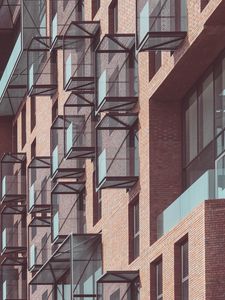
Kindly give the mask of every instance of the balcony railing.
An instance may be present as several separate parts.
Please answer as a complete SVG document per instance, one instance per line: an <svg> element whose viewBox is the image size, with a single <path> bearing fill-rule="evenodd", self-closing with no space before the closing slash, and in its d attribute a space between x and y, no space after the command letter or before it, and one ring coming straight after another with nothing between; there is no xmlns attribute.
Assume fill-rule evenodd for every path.
<svg viewBox="0 0 225 300"><path fill-rule="evenodd" d="M83 176L84 174L84 160L67 160L64 158L65 144L64 136L65 124L65 120L63 116L58 116L54 122L51 128L51 171L52 177L53 179L62 178L78 178Z"/></svg>
<svg viewBox="0 0 225 300"><path fill-rule="evenodd" d="M138 145L137 122L137 114L120 114L106 114L96 127L97 135L97 184L99 189L110 188L130 188L137 182L139 175L139 158Z"/></svg>
<svg viewBox="0 0 225 300"><path fill-rule="evenodd" d="M7 208L5 208L2 212L1 216L2 220L1 219L2 236L1 241L2 239L1 252L2 254L9 255L13 255L16 253L22 253L26 252L26 228L22 219L26 215L20 215L18 212L17 215L15 211L14 210L14 214L10 213L9 213ZM26 211L24 210L23 214Z"/></svg>
<svg viewBox="0 0 225 300"><path fill-rule="evenodd" d="M21 153L17 153L13 154L5 154L1 161L1 173L2 177L1 186L1 200L3 204L7 205L11 205L15 206L25 202L26 198L26 186L25 167L26 169L25 163L26 159L25 154Z"/></svg>
<svg viewBox="0 0 225 300"><path fill-rule="evenodd" d="M139 298L139 272L137 271L110 271L108 272L107 272L98 280L97 285L97 300L120 299L129 299L138 300Z"/></svg>
<svg viewBox="0 0 225 300"><path fill-rule="evenodd" d="M52 14L51 25L51 48L54 49L61 49L63 44L63 38L68 27L71 23L72 22L77 21L81 21L83 17L82 14L83 9L83 5L81 0L72 0L68 1L60 0L54 0L56 1L52 1L52 11L51 16Z"/></svg>
<svg viewBox="0 0 225 300"><path fill-rule="evenodd" d="M96 287L96 283L102 273L102 265L101 236L98 234L82 234L84 235L71 234L66 239L52 255L52 256L35 275L31 280L30 285L55 285L56 289L55 292L60 295L60 290L66 290L66 299L70 300L81 297L93 299L97 297ZM62 280L63 276L66 272L68 275L67 279Z"/></svg>
<svg viewBox="0 0 225 300"><path fill-rule="evenodd" d="M118 34L114 35L105 35L96 49L96 68L97 72L96 77L96 87L97 91L96 100L96 111L129 111L134 107L138 99L138 74L137 61L135 55L135 39L134 35L124 34Z"/></svg>
<svg viewBox="0 0 225 300"><path fill-rule="evenodd" d="M64 106L65 132L65 155L67 159L71 159L78 158L82 159L89 158L93 158L95 154L95 137L94 133L95 123L94 113L93 94L80 94L72 93L66 102Z"/></svg>
<svg viewBox="0 0 225 300"><path fill-rule="evenodd" d="M157 234L158 238L170 231L174 227L187 216L201 203L206 200L210 199L221 198L225 198L225 185L223 188L218 185L217 192L217 196L215 193L215 170L208 170L198 179L183 193L169 206L158 216L157 221ZM221 176L222 176L224 181L225 176L223 175L218 174L218 177L222 183Z"/></svg>
<svg viewBox="0 0 225 300"><path fill-rule="evenodd" d="M186 0L141 0L137 0L137 46L139 51L154 50L175 50L181 43L185 37L187 32L187 13Z"/></svg>
<svg viewBox="0 0 225 300"><path fill-rule="evenodd" d="M22 266L17 266L1 265L1 271L2 269L1 276L2 276L1 283L1 299L6 300L25 300L27 299L27 295L26 274L26 268Z"/></svg>
<svg viewBox="0 0 225 300"><path fill-rule="evenodd" d="M84 182L63 182L57 184L52 191L52 241L57 243L61 243L70 233L71 231L77 234L85 233L86 229L85 209L84 188Z"/></svg>
<svg viewBox="0 0 225 300"><path fill-rule="evenodd" d="M99 22L89 21L83 21L81 22L72 22L68 28L64 36L63 43L64 69L64 89L67 91L92 92L94 89L94 57L95 59L94 51L96 47L98 41L97 34L99 31Z"/></svg>
<svg viewBox="0 0 225 300"><path fill-rule="evenodd" d="M7 64L3 73L0 83L0 110L2 114L11 115L15 115L26 93L27 89L27 78L28 74L27 69L27 55L26 51L33 37L46 36L46 4L44 0L41 5L39 1L22 0L24 1L19 1L20 7L20 13L18 13L18 26L20 29L17 40L10 56Z"/></svg>
<svg viewBox="0 0 225 300"><path fill-rule="evenodd" d="M44 212L49 212L51 203L50 196L51 186L50 175L51 161L50 157L35 157L31 162L28 167L29 187L29 212L35 213Z"/></svg>
<svg viewBox="0 0 225 300"><path fill-rule="evenodd" d="M56 73L57 73L56 66L56 59L54 59L54 53L49 53L50 45L50 37L36 37L38 38L33 38L31 43L28 49L28 92L29 96L39 96L37 95L46 96L50 96L54 94L56 90L57 86L57 82Z"/></svg>
<svg viewBox="0 0 225 300"><path fill-rule="evenodd" d="M12 30L15 25L16 20L18 15L20 12L20 0L2 0L0 6L0 30Z"/></svg>

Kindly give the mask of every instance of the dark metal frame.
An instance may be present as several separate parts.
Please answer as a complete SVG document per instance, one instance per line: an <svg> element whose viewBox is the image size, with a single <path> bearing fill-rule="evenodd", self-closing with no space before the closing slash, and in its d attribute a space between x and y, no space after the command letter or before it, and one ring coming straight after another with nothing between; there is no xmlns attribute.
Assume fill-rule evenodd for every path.
<svg viewBox="0 0 225 300"><path fill-rule="evenodd" d="M72 73L68 83L65 82L65 69L66 71L65 62L65 51L69 45L76 41L89 40L90 44L88 47L88 51L92 47L94 48L97 42L99 33L100 21L79 21L77 22L72 22L67 29L63 38L63 54L64 70L63 74L64 90L67 91L74 91L88 93L92 93L94 90L94 73L95 65L93 61L93 76L74 76ZM87 28L91 25L95 27L92 31ZM74 30L76 32L77 29L78 33L69 33ZM78 85L73 87L74 81ZM85 52L82 59L85 60ZM71 46L71 50L75 47ZM93 52L93 58L94 60L94 50Z"/></svg>
<svg viewBox="0 0 225 300"><path fill-rule="evenodd" d="M98 131L101 130L130 130L135 127L137 127L138 118L138 114L136 113L107 113L97 125L96 128L96 159L98 159ZM133 187L137 182L139 180L139 176L107 176L107 175L103 178L101 182L98 182L99 172L98 162L95 164L97 165L96 172L96 185L97 189L118 188L124 188L128 189ZM111 118L115 121L118 122L119 126L118 127L114 126L105 126L107 127L102 126L102 124L106 118ZM131 125L125 123L118 119L120 117L129 117L127 118L132 117L136 119ZM118 182L119 180L120 182L116 184L112 182Z"/></svg>
<svg viewBox="0 0 225 300"><path fill-rule="evenodd" d="M85 173L85 169L83 166L82 168L78 167L67 167L67 168L63 166L62 165L65 159L64 157L64 153L63 152L63 157L61 161L58 163L58 167L53 173L52 167L53 161L53 157L51 153L51 174L52 180L55 180L61 178L81 178ZM51 150L53 153L53 143L52 139L53 139L52 135L52 131L55 130L62 130L64 133L64 117L61 115L59 115L54 121L51 127ZM63 146L63 150L64 152L64 148Z"/></svg>
<svg viewBox="0 0 225 300"><path fill-rule="evenodd" d="M26 160L26 153L7 153L9 154L4 154L1 160L1 179L3 179L4 172L3 171L3 164L11 164L18 163L22 165ZM1 203L10 207L12 207L10 206L16 207L25 202L26 200L26 193L18 195L19 194L11 195L7 195L7 192L1 199ZM23 156L20 158L16 156L18 156ZM11 156L12 160L6 158L10 158ZM23 184L26 185L26 183Z"/></svg>
<svg viewBox="0 0 225 300"><path fill-rule="evenodd" d="M131 270L133 271L107 271L97 282L97 291L98 293L98 288L100 284L109 283L120 283L130 284L126 292L127 293L131 286L132 289L132 285L136 285L137 292L138 292L139 286L139 271L135 271ZM113 280L111 279L112 280L107 279L108 276L113 276L118 279ZM97 300L109 300L107 299L101 298L103 297L98 295L97 296ZM137 300L136 295L131 294L132 298L131 300ZM125 295L124 293L123 298Z"/></svg>
<svg viewBox="0 0 225 300"><path fill-rule="evenodd" d="M137 50L141 52L144 51L154 51L158 50L167 51L173 51L177 49L183 41L185 38L187 34L187 30L185 31L166 31L150 32L150 27L148 33L147 32L145 36L139 44L138 37L138 9L138 1L140 0L136 0L136 40ZM150 39L159 38L167 38L169 37L174 38L174 39L168 42L163 42L155 46L150 46L146 48L144 48L146 44ZM177 42L177 46L173 47L169 46L170 44L176 42ZM161 9L160 10L159 14L160 14L161 10L168 0L164 0L164 2ZM146 0L146 2L150 2L152 0ZM168 47L165 46L168 45Z"/></svg>
<svg viewBox="0 0 225 300"><path fill-rule="evenodd" d="M135 34L106 34L102 39L96 49L95 54L95 59L96 63L95 70L95 74L97 74L98 62L98 55L102 53L105 54L110 54L127 53L127 58L123 64L127 62L127 60L131 54L134 50L135 42ZM98 103L98 86L97 77L95 77L95 83L96 99L95 104L96 108L96 112L115 111L128 111L132 110L138 101L138 97L134 96L116 96L114 97L110 96L106 96L99 106ZM111 40L115 45L119 48L117 49L104 48L104 41ZM129 45L126 45L126 40L130 38L133 42ZM121 40L119 40L124 38L124 45ZM101 48L103 44L103 49ZM120 72L121 70L117 71Z"/></svg>
<svg viewBox="0 0 225 300"><path fill-rule="evenodd" d="M38 81L41 77L44 72L45 74L45 68L48 67L48 63L49 65L50 73L46 75L51 78L49 78L49 82L53 81L52 80L51 76L52 76L56 75L54 73L58 71L56 70L52 70L51 59L52 61L52 53L50 53L48 58L46 60L42 69L38 71L38 77L34 80L32 85L30 86L29 78L29 74L30 68L28 71L27 82L28 92L28 96L51 96L55 93L57 88L57 83L55 79L55 82L42 84L38 84ZM50 38L48 37L34 37L31 41L29 47L28 45L27 55L28 69L30 66L30 54L34 53L35 52L48 54L50 50ZM40 45L40 48L38 48L38 45ZM33 77L35 77L35 74L33 74Z"/></svg>
<svg viewBox="0 0 225 300"><path fill-rule="evenodd" d="M97 260L101 262L101 270L102 268L102 253L101 234L70 234L52 255L51 257L41 268L34 276L28 285L54 285L57 287L58 280L62 279L68 272L73 272L73 267L74 261L87 261L87 265L84 268L80 275L81 275L74 289L73 274L71 277L71 286L72 290L71 299L73 299L76 288L82 278L83 274L87 267L90 262L93 261L93 256L99 246L101 250L101 259ZM83 238L84 239L78 246L77 252L82 250L78 247L85 247L85 244L89 242L89 237L94 240L91 242L93 246L93 250L94 250L91 254L89 258L85 259L81 257L76 259L73 253L74 246L73 241L77 238L78 240ZM45 271L50 272L51 278L47 278L43 281L43 278L39 283L39 277L44 276L40 274ZM76 294L75 297L96 297L96 294L92 295ZM56 277L54 271L60 271L61 274Z"/></svg>
<svg viewBox="0 0 225 300"><path fill-rule="evenodd" d="M3 215L21 215L21 220L25 218L26 218L26 205L23 204L23 205L16 207L18 208L8 206L7 208L5 205L1 211L1 233L2 235L3 221ZM27 247L25 246L11 247L7 247L7 244L6 246L3 250L1 245L1 255L9 255L10 258L14 257L16 253L17 257L20 254L25 254L27 250ZM25 226L24 228L24 232L26 230ZM22 236L22 231L21 234Z"/></svg>
<svg viewBox="0 0 225 300"><path fill-rule="evenodd" d="M79 110L79 108L83 108L85 107L90 110L85 123L81 133L85 132L86 123L89 122L95 122L94 109L94 95L93 93L83 94L72 92L68 98L64 105L64 154L67 160L68 159L85 159L89 158L93 159L95 156L95 145L94 145L90 147L89 146L85 147L77 147L76 144L77 138L74 142L73 140L73 145L69 151L67 153L66 148L66 136L67 122L67 118L73 118L77 116L71 115L67 115L67 109L77 107ZM92 129L94 135L94 126Z"/></svg>
<svg viewBox="0 0 225 300"><path fill-rule="evenodd" d="M53 17L53 5L52 3L57 2L62 2L62 4L64 0L51 0L51 3L50 2L51 8L51 16L50 20L51 24L50 28L51 32L51 51L54 50L58 50L62 49L63 45L63 37L69 25L68 23L72 15L75 14L75 20L80 18L80 14L79 10L80 6L79 6L82 1L83 0L73 0L74 4L74 8L70 12L70 14L64 24L60 24L62 28L58 33L58 27L59 25L57 23L57 33L53 41L52 38L52 23L54 18ZM56 13L54 16L55 17L57 13L57 10ZM61 11L60 13L62 14L63 12Z"/></svg>
<svg viewBox="0 0 225 300"><path fill-rule="evenodd" d="M53 195L77 195L77 200L76 198L75 204L78 200L78 198L80 195L84 195L85 187L85 182L74 182L76 181L66 182L64 181L56 184L51 192L51 233L52 243L56 244L60 244L61 243L65 240L68 235L61 235L60 232L61 227L60 229L59 227L59 233L57 237L58 238L53 238Z"/></svg>

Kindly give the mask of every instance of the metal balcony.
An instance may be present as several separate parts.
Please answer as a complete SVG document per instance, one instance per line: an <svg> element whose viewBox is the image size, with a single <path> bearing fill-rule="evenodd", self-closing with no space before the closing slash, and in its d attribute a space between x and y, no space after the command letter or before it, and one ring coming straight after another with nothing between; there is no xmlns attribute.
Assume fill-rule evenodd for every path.
<svg viewBox="0 0 225 300"><path fill-rule="evenodd" d="M97 189L114 188L124 188L129 189L138 181L139 175L139 162L137 126L137 114L133 113L126 114L108 113L102 119L96 126L96 142L97 178Z"/></svg>
<svg viewBox="0 0 225 300"><path fill-rule="evenodd" d="M51 173L52 179L65 178L79 178L83 176L85 172L84 164L84 160L66 160L64 157L64 149L65 139L64 135L65 127L65 120L63 116L58 116L53 123L51 127Z"/></svg>
<svg viewBox="0 0 225 300"><path fill-rule="evenodd" d="M57 72L56 59L54 53L50 53L50 37L36 37L32 39L32 40L28 48L28 84L27 82L28 90L28 96L49 96L53 95L56 91L57 87L57 75L56 77Z"/></svg>
<svg viewBox="0 0 225 300"><path fill-rule="evenodd" d="M52 206L52 231L51 229L52 237L52 242L56 243L60 243L64 241L67 236L72 232L78 234L82 234L86 232L85 204L84 185L86 184L83 182L63 182L57 183L52 192L52 196L51 200Z"/></svg>
<svg viewBox="0 0 225 300"><path fill-rule="evenodd" d="M51 182L50 178L51 172L51 161L50 157L34 157L28 167L29 192L29 207L28 209L30 213L40 213L44 212L46 213L50 212L51 204L51 198L50 194L51 190Z"/></svg>
<svg viewBox="0 0 225 300"><path fill-rule="evenodd" d="M41 5L39 1L22 0L24 1L19 1L19 12L17 21L19 30L17 30L17 38L15 42L14 46L10 55L4 71L1 77L0 84L0 114L5 115L15 115L27 91L27 78L28 74L27 67L27 50L30 43L33 37L41 37L46 36L46 4L44 0Z"/></svg>
<svg viewBox="0 0 225 300"><path fill-rule="evenodd" d="M10 205L15 206L25 202L26 198L26 155L23 153L10 153L6 154L2 157L1 164L1 174L2 178L1 191L1 202L5 205Z"/></svg>
<svg viewBox="0 0 225 300"><path fill-rule="evenodd" d="M4 207L1 212L1 239L2 243L1 248L1 254L4 255L13 256L25 253L27 248L26 245L26 209L25 205L21 205L21 207L14 208L8 207Z"/></svg>
<svg viewBox="0 0 225 300"><path fill-rule="evenodd" d="M15 25L17 18L20 12L20 0L1 0L0 3L0 31L3 30L12 30Z"/></svg>
<svg viewBox="0 0 225 300"><path fill-rule="evenodd" d="M7 259L5 259L1 264L1 271L2 276L1 285L1 299L6 300L26 300L27 298L27 284L26 279L27 277L26 272L27 272L25 260L19 262L21 263L16 264L16 265L11 261Z"/></svg>
<svg viewBox="0 0 225 300"><path fill-rule="evenodd" d="M98 280L97 285L97 300L120 299L125 299L138 300L139 298L139 271L111 271L107 272Z"/></svg>
<svg viewBox="0 0 225 300"><path fill-rule="evenodd" d="M99 22L87 21L83 21L81 22L72 22L68 28L64 36L63 41L64 74L64 89L67 91L74 91L85 92L85 93L94 91L94 76L95 72L94 67L94 62L95 56L94 51L97 45L98 41L99 26Z"/></svg>
<svg viewBox="0 0 225 300"><path fill-rule="evenodd" d="M71 234L66 239L51 256L51 257L35 275L30 282L30 285L55 285L55 292L58 296L68 300L72 300L78 298L97 298L96 289L96 283L102 273L102 252L101 235L97 234L82 234L84 235Z"/></svg>
<svg viewBox="0 0 225 300"><path fill-rule="evenodd" d="M79 159L94 158L95 154L95 134L94 129L96 124L94 114L94 105L93 101L94 95L92 94L80 94L73 92L69 97L64 106L65 134L64 132L65 140L65 155L66 159Z"/></svg>
<svg viewBox="0 0 225 300"><path fill-rule="evenodd" d="M174 50L178 48L184 39L187 33L187 13L186 0L137 0L137 9L136 7L137 15L137 26L136 30L137 42L137 47L139 51L158 50Z"/></svg>
<svg viewBox="0 0 225 300"><path fill-rule="evenodd" d="M28 225L29 241L29 256L28 263L29 261L28 267L29 271L33 273L33 272L37 272L44 264L51 255L52 254L51 245L51 240L50 236L51 232L51 227L47 227L43 228L43 226L37 227L37 231L36 235L32 235L32 226Z"/></svg>
<svg viewBox="0 0 225 300"><path fill-rule="evenodd" d="M83 0L71 0L67 1L63 0L51 0L51 49L62 49L63 42L63 38L67 29L71 23L72 22L76 21L80 21L83 19L84 7Z"/></svg>
<svg viewBox="0 0 225 300"><path fill-rule="evenodd" d="M138 71L137 62L135 54L135 36L132 34L121 34L111 35L107 34L102 39L96 50L96 108L97 112L106 111L128 111L133 109L138 100Z"/></svg>

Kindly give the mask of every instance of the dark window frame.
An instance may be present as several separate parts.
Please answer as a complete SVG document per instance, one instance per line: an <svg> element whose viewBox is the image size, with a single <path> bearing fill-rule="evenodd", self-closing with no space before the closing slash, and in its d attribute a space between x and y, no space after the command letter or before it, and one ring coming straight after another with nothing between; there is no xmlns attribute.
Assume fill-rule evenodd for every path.
<svg viewBox="0 0 225 300"><path fill-rule="evenodd" d="M22 149L25 146L26 142L26 129L27 131L26 124L26 102L22 109L21 116L21 137Z"/></svg>
<svg viewBox="0 0 225 300"><path fill-rule="evenodd" d="M118 0L112 0L112 1L109 6L108 11L108 28L109 34L113 34L118 33L118 25L119 20L118 13Z"/></svg>
<svg viewBox="0 0 225 300"><path fill-rule="evenodd" d="M129 263L130 263L137 259L140 255L140 208L139 195L137 195L129 204L128 208L129 212L128 211L129 217ZM135 219L136 214L137 213L138 218L138 222L136 222L136 217ZM136 248L137 245L138 247L138 249L134 249ZM135 250L137 251L135 254ZM138 210L137 212L135 211Z"/></svg>
<svg viewBox="0 0 225 300"><path fill-rule="evenodd" d="M31 132L32 132L36 125L36 97L34 96L32 96L30 100L30 118Z"/></svg>

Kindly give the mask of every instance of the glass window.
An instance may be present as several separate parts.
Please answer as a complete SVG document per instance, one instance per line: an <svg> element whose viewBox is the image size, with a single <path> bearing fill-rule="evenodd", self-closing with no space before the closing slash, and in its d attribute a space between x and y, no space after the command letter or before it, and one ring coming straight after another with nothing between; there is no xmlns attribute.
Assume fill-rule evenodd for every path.
<svg viewBox="0 0 225 300"><path fill-rule="evenodd" d="M130 212L130 227L130 247L131 247L130 251L131 257L130 256L130 261L132 261L138 257L139 255L140 249L140 241L139 220L139 199L138 199L131 203L129 208Z"/></svg>
<svg viewBox="0 0 225 300"><path fill-rule="evenodd" d="M162 270L162 261L161 259L158 263L157 261L156 268L156 290L157 300L163 300L163 282L162 273L163 275Z"/></svg>
<svg viewBox="0 0 225 300"><path fill-rule="evenodd" d="M225 59L223 59L221 63L216 66L215 71L215 133L216 135L220 133L225 127Z"/></svg>
<svg viewBox="0 0 225 300"><path fill-rule="evenodd" d="M118 32L118 0L113 0L110 5L109 8L109 32L110 34L114 34Z"/></svg>
<svg viewBox="0 0 225 300"><path fill-rule="evenodd" d="M181 290L182 300L188 300L189 298L188 293L189 295L188 290L189 286L188 285L189 274L188 257L188 241L185 241L181 246Z"/></svg>
<svg viewBox="0 0 225 300"><path fill-rule="evenodd" d="M21 127L22 137L22 146L23 148L26 142L26 106L25 104L22 110L21 125L22 129Z"/></svg>
<svg viewBox="0 0 225 300"><path fill-rule="evenodd" d="M31 121L30 119L31 127L31 132L32 132L36 124L36 99L33 95L31 98L30 105L30 111Z"/></svg>
<svg viewBox="0 0 225 300"><path fill-rule="evenodd" d="M192 159L196 157L198 148L197 145L197 135L198 137L197 130L197 93L195 92L189 99L189 106L185 113L185 126L186 130L185 134L186 138L186 164L190 162Z"/></svg>
<svg viewBox="0 0 225 300"><path fill-rule="evenodd" d="M214 134L214 101L213 80L213 73L211 73L203 82L200 88L199 103L199 147L201 151L213 138Z"/></svg>

